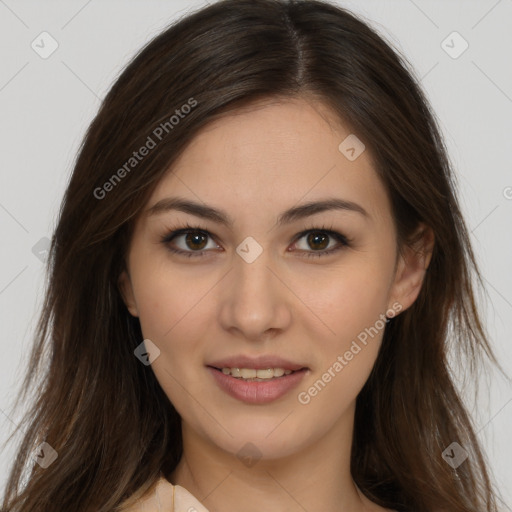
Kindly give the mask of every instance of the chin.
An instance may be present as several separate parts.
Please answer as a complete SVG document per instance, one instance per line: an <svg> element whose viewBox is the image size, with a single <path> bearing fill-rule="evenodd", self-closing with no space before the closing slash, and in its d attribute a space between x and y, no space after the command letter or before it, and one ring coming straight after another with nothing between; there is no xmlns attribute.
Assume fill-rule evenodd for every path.
<svg viewBox="0 0 512 512"><path fill-rule="evenodd" d="M253 461L257 460L275 460L290 456L303 449L312 442L315 436L310 428L302 423L300 426L291 425L289 420L282 421L291 411L287 411L278 418L270 417L260 421L256 424L246 418L236 422L229 422L222 425L232 436L222 431L222 435L209 436L211 441L221 449L236 456L243 462L246 458Z"/></svg>

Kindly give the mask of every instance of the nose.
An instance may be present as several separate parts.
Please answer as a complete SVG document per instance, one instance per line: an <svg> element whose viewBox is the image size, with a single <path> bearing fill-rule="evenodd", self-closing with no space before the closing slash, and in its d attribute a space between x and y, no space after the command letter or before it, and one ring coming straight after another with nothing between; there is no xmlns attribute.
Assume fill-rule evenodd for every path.
<svg viewBox="0 0 512 512"><path fill-rule="evenodd" d="M279 276L279 270L273 262L269 251L264 250L253 260L245 257L243 251L235 255L232 269L224 280L222 296L220 307L220 321L223 328L239 338L254 341L260 341L273 337L289 327L292 319L292 301L293 295L286 286L284 276Z"/></svg>

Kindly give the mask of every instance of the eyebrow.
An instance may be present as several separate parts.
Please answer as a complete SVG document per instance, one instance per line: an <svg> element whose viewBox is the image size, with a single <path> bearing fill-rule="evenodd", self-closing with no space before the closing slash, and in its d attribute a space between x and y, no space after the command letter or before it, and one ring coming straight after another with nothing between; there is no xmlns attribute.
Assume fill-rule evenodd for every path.
<svg viewBox="0 0 512 512"><path fill-rule="evenodd" d="M190 214L231 228L235 221L225 212L210 206L179 197L168 197L159 201L147 210L147 215L151 216L175 210ZM370 217L367 211L361 206L354 202L338 198L329 198L322 200L313 202L309 202L289 209L280 214L276 224L279 226L286 224L323 212L333 210L341 210L359 213L368 220Z"/></svg>

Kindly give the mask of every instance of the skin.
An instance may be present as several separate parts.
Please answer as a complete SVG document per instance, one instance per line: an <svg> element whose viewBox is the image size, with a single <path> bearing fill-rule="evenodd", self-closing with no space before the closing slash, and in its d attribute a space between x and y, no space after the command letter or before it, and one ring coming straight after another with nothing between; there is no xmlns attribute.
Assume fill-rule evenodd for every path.
<svg viewBox="0 0 512 512"><path fill-rule="evenodd" d="M151 339L161 352L151 365L156 377L182 418L184 454L170 481L186 488L211 511L238 512L242 503L244 510L258 512L271 506L275 512L296 511L355 512L387 510L364 498L350 476L350 458L356 397L366 381L375 362L382 339L383 328L348 363L307 405L298 402L298 392L306 391L346 352L361 331L374 325L387 311L406 310L417 298L431 254L433 239L429 230L414 250L396 251L396 234L388 196L374 169L369 149L351 162L337 148L352 131L320 103L304 99L261 102L219 119L200 132L156 188L144 212L165 197L178 196L222 209L235 220L232 229L175 209L154 215L143 214L137 221L120 287L129 312L140 319L144 339ZM248 405L227 395L216 384L205 365L217 359L237 354L275 354L310 368L300 385L283 397L266 405ZM276 217L291 206L334 196L358 203L368 212L368 218L354 211L330 210L278 227ZM325 256L308 258L307 254L320 250L307 236L296 239L301 231L326 227L351 239L351 245ZM170 230L184 227L187 222L208 232L212 236L187 244L185 234L166 245L160 241ZM250 235L264 250L250 265L236 253L236 247ZM261 457L249 468L235 455L249 442L256 446ZM191 258L169 252L168 245L191 252L207 251L201 256ZM327 238L321 249L338 247L336 238Z"/></svg>

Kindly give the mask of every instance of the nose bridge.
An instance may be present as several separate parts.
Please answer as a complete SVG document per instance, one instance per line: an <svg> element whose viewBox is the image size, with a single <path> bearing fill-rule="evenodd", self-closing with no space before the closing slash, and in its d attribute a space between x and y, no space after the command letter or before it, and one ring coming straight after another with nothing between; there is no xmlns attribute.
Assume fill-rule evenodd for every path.
<svg viewBox="0 0 512 512"><path fill-rule="evenodd" d="M269 250L265 249L252 237L248 237L237 246L230 279L228 292L224 296L221 317L225 328L229 329L235 327L248 338L259 338L266 330L283 328L289 318L289 313L286 304L286 298L282 289L283 286L274 274L273 259Z"/></svg>
<svg viewBox="0 0 512 512"><path fill-rule="evenodd" d="M269 250L264 248L254 237L249 236L242 241L235 250L237 256L234 260L234 276L236 291L235 293L242 293L240 299L246 300L252 297L258 299L262 291L264 295L271 292L273 275L269 268L271 265L271 255Z"/></svg>

